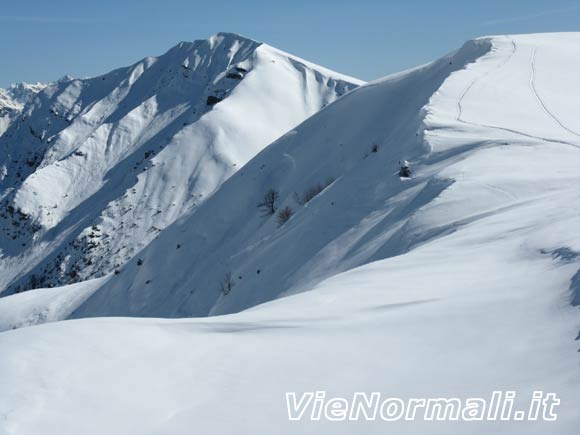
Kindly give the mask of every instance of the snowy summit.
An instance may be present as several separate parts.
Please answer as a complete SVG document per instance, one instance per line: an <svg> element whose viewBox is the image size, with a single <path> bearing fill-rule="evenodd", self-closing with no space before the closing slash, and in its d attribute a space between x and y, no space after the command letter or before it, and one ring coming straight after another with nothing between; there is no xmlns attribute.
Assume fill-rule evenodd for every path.
<svg viewBox="0 0 580 435"><path fill-rule="evenodd" d="M178 218L193 213L222 183L269 143L361 82L317 66L269 46L234 34L221 33L201 41L180 43L161 56L147 58L133 65L90 79L63 79L48 86L26 105L0 139L0 253L0 292L11 294L35 288L60 286L106 275L119 268Z"/></svg>

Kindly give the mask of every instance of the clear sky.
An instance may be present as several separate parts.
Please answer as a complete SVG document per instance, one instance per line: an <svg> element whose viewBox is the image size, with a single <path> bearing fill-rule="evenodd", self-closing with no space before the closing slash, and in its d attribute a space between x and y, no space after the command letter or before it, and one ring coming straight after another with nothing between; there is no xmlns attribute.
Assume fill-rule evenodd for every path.
<svg viewBox="0 0 580 435"><path fill-rule="evenodd" d="M75 77L94 76L134 62L146 56L161 54L180 41L202 39L220 31L234 32L259 40L296 55L327 67L366 80L373 79L432 60L460 46L466 39L491 34L522 33L556 31L580 31L580 1L540 0L409 0L405 1L373 0L251 0L235 1L213 0L0 0L0 88L17 81L48 81L57 79L68 73Z"/></svg>

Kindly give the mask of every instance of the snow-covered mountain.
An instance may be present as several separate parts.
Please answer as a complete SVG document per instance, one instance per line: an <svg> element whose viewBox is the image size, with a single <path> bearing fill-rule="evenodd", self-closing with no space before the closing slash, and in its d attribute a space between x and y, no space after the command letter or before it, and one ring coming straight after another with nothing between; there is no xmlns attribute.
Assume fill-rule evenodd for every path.
<svg viewBox="0 0 580 435"><path fill-rule="evenodd" d="M245 311L225 316L180 320L112 318L59 322L0 334L0 415L0 428L12 434L44 433L188 434L194 431L216 434L263 433L306 434L371 433L573 434L580 423L580 381L578 345L580 290L580 128L579 33L486 37L467 42L461 49L433 63L359 87L331 104L261 151L193 212L175 221L128 263L105 277L65 287L34 290L0 299L0 326L5 329L67 318L102 316L201 316ZM288 421L285 393L317 391L351 399L355 392L380 392L388 397L486 397L496 390L517 392L519 409L536 390L556 393L560 399L557 421L434 422L424 421L364 422ZM412 177L399 177L400 161L408 161Z"/></svg>
<svg viewBox="0 0 580 435"><path fill-rule="evenodd" d="M404 254L470 222L543 195L542 191L529 187L538 184L568 190L571 181L560 181L560 176L575 177L573 157L535 158L543 152L537 151L524 163L529 147L558 145L561 153L575 155L579 142L574 93L561 89L580 89L573 74L553 83L551 71L571 71L569 54L578 38L556 35L532 42L527 37L471 40L457 52L431 64L364 86L320 112L260 153L190 217L172 226L106 283L76 312L75 317L113 315L178 317L231 313L289 294L307 290L328 277L370 262ZM275 207L280 211L289 206L293 214L289 221L279 226L277 213L267 217L257 206L270 188L279 193ZM402 181L397 175L398 161L410 160L414 178ZM464 176L465 166L480 159L487 170ZM220 289L225 278L231 282L232 291L225 295ZM307 202L309 191L320 193ZM465 95L456 97L457 90L466 91ZM530 168L546 164L546 170Z"/></svg>
<svg viewBox="0 0 580 435"><path fill-rule="evenodd" d="M24 83L17 83L5 89L0 88L0 136L5 132L9 125L20 113L24 105L30 101L37 93L46 87L46 85L41 83L32 84Z"/></svg>
<svg viewBox="0 0 580 435"><path fill-rule="evenodd" d="M25 106L20 115L0 138L0 290L9 294L33 288L62 285L108 274L119 268L180 216L192 214L218 186L270 142L361 82L317 66L264 44L232 34L220 33L206 40L180 43L162 56L147 58L133 65L90 79L65 78L48 86Z"/></svg>

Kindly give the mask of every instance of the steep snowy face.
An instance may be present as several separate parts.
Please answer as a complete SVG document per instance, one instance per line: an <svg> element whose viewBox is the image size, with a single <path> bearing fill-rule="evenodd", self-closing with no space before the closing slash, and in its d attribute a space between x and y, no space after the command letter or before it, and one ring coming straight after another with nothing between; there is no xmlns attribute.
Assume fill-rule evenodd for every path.
<svg viewBox="0 0 580 435"><path fill-rule="evenodd" d="M113 272L180 216L192 213L218 186L266 145L336 98L356 87L360 82L309 63L261 43L232 34L220 33L206 40L179 44L160 57L144 59L134 65L91 79L63 79L40 92L0 138L0 197L2 201L0 244L2 250L0 288L11 292L30 288L60 285Z"/></svg>
<svg viewBox="0 0 580 435"><path fill-rule="evenodd" d="M464 227L475 228L477 223L498 213L510 220L514 232L521 223L512 209L522 210L529 201L557 209L572 200L570 188L578 181L578 126L574 98L580 87L574 74L578 34L479 39L469 42L457 52L431 64L359 88L317 114L263 151L229 181L191 217L171 227L105 285L76 312L75 316L108 315L172 316L217 314L237 311L287 294L307 290L325 278L372 261L401 255ZM567 242L563 239L534 247L533 252L551 252ZM400 160L409 160L412 178L400 178L398 172ZM269 204L258 207L270 189L274 212L270 215ZM540 233L547 221L539 218L529 225ZM562 222L573 218L562 212Z"/></svg>

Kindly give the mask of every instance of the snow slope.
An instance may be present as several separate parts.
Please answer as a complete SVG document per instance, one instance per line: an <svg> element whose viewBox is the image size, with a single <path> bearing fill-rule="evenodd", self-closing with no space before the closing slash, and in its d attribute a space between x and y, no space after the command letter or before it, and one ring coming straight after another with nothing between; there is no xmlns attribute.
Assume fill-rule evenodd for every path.
<svg viewBox="0 0 580 435"><path fill-rule="evenodd" d="M1 299L0 308L0 331L4 331L17 328L62 320L71 315L102 283L107 278L103 277L65 286L52 288L32 290Z"/></svg>
<svg viewBox="0 0 580 435"><path fill-rule="evenodd" d="M136 254L165 228L181 216L191 214L218 186L266 145L325 105L358 85L360 81L329 71L264 44L232 34L221 33L202 41L180 43L160 57L149 57L129 67L116 70L102 76L83 80L67 78L50 85L25 107L22 114L0 138L0 195L2 210L0 214L0 290L9 293L34 288L60 285L108 274Z"/></svg>
<svg viewBox="0 0 580 435"><path fill-rule="evenodd" d="M335 277L309 292L287 298L238 314L204 319L176 320L100 318L61 322L0 334L0 380L4 394L0 395L1 427L7 434L128 434L185 435L195 431L220 435L261 433L302 434L403 433L422 434L574 434L580 418L577 406L580 397L577 344L572 342L579 315L565 302L561 291L545 292L547 286L565 286L561 268L541 260L515 262L510 254L475 262L466 254L488 257L487 248L447 251L469 241L460 236L435 248L374 263ZM557 393L561 401L556 422L362 422L288 422L284 393L323 390L330 396L351 398L354 392L380 392L386 397L489 397L493 390L512 390L518 392L517 410L522 408L535 389ZM529 277L528 286L512 287L523 274ZM481 273L482 267L505 273L502 277Z"/></svg>
<svg viewBox="0 0 580 435"><path fill-rule="evenodd" d="M556 71L569 69L576 36L549 35L535 43L525 38L499 38L470 41L460 51L429 65L364 86L331 105L267 148L231 179L191 217L171 227L139 255L143 265L139 266L136 258L82 306L75 316L116 315L177 317L235 312L284 295L306 290L329 276L375 260L399 255L476 219L544 196L547 190L574 187L577 146L580 140L556 123L535 100L531 79L542 94L563 106L549 106L562 112L573 103L576 93L560 91L560 85L580 89L580 84L550 81ZM296 214L279 229L276 217L264 218L256 206L268 188L279 190L278 208L291 207ZM327 180L334 180L319 196L302 206L296 198L313 186L327 184ZM403 182L396 175L399 159L411 160L415 176ZM220 293L220 284L229 271L236 287L227 297ZM534 52L537 72L533 79L529 61ZM500 97L512 92L512 105ZM528 157L531 149L541 148Z"/></svg>
<svg viewBox="0 0 580 435"><path fill-rule="evenodd" d="M105 316L169 316L220 314L248 309L239 313L202 319L172 320L116 318L76 320L0 333L0 416L0 429L10 434L117 433L121 434L252 433L370 433L574 434L580 422L580 374L578 363L579 299L580 226L580 144L577 100L580 34L541 34L483 38L466 43L460 50L434 63L363 86L333 103L258 154L192 214L167 228L136 258L97 286L70 317ZM380 392L387 397L487 397L495 390L514 390L524 400L535 390L557 393L561 400L557 422L523 421L475 423L449 422L292 422L287 420L285 392L327 390L329 395L351 397L355 391ZM278 207L291 206L296 213L282 226L255 207L269 187L279 191ZM409 180L397 177L398 160L409 160L413 174ZM302 206L301 194L318 183L327 188ZM234 282L227 296L219 288L228 271Z"/></svg>

